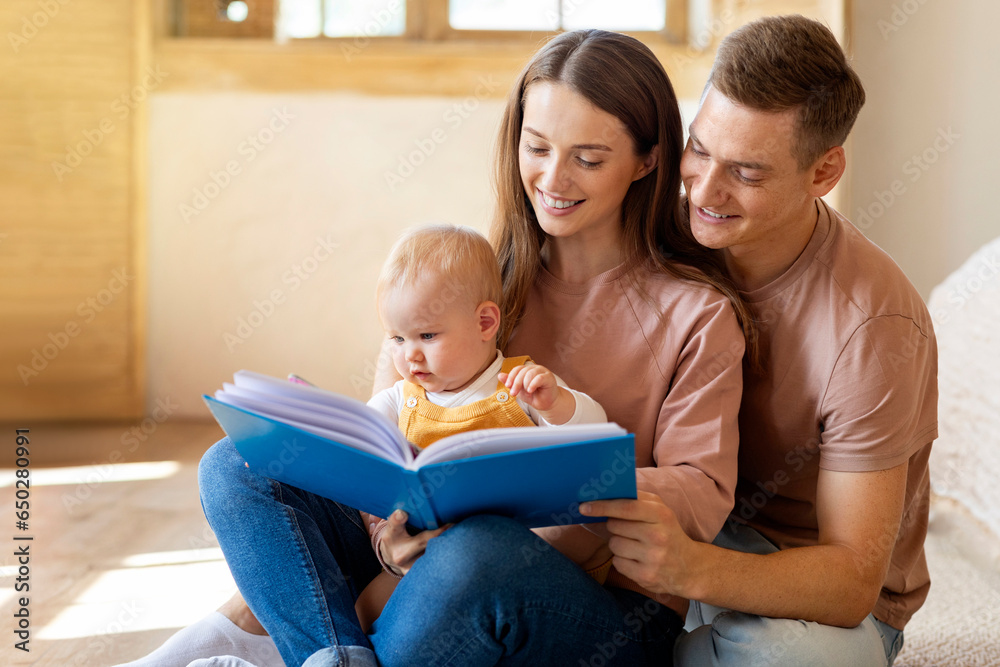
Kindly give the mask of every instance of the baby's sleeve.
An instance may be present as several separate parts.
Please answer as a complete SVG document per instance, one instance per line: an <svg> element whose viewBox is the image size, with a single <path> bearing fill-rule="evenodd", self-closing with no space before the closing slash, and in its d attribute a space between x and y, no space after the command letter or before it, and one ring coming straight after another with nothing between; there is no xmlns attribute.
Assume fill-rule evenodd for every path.
<svg viewBox="0 0 1000 667"><path fill-rule="evenodd" d="M399 413L402 407L402 381L398 381L392 386L375 394L367 403L368 406L383 414L393 423L397 423L399 418Z"/></svg>
<svg viewBox="0 0 1000 667"><path fill-rule="evenodd" d="M566 389L575 397L575 409L573 414L564 425L598 423L607 423L607 416L601 405L587 394L571 388L556 374L557 385ZM518 403L537 426L554 426L542 418L539 412L518 398Z"/></svg>

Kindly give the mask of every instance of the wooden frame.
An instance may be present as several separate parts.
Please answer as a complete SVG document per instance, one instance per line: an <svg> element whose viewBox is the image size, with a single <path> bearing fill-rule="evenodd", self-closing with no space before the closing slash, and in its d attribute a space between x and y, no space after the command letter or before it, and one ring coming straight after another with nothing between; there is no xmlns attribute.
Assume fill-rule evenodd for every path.
<svg viewBox="0 0 1000 667"><path fill-rule="evenodd" d="M209 91L232 90L261 92L346 91L378 95L465 96L478 89L482 80L500 82L485 95L500 98L532 53L555 32L453 30L447 23L448 0L411 0L407 7L406 36L370 38L363 37L291 39L284 43L264 39L174 38L176 22L171 0L152 0L156 3L154 30L154 61L171 74L160 90ZM666 31L629 33L645 42L663 62L678 92L700 89L712 62L709 55L687 44L688 0L669 3ZM715 4L725 0L701 0Z"/></svg>
<svg viewBox="0 0 1000 667"><path fill-rule="evenodd" d="M239 23L220 19L220 0L175 0L177 9L177 31L184 36L254 38L269 38L274 36L275 10L276 0L245 0L249 9L247 20Z"/></svg>
<svg viewBox="0 0 1000 667"><path fill-rule="evenodd" d="M534 43L541 38L554 36L559 31L477 30L463 30L452 28L449 21L449 0L398 0L406 3L406 27L404 35L373 38L381 42L404 41L442 42L461 41L482 43L509 42ZM688 33L688 2L693 0L662 0L666 5L665 29L658 31L639 31L626 33L649 41L656 40L677 44L685 41ZM163 7L161 11L159 36L211 37L204 33L183 35L184 13L193 4L203 5L207 0L157 0ZM352 41L353 37L320 37L293 39L290 42L307 41ZM281 0L266 0L273 4ZM235 33L231 36L248 36ZM217 35L224 38L230 35Z"/></svg>

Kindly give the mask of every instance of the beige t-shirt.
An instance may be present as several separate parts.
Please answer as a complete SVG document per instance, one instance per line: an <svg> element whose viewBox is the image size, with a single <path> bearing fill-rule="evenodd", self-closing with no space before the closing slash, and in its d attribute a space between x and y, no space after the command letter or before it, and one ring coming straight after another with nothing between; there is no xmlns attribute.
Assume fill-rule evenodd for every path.
<svg viewBox="0 0 1000 667"><path fill-rule="evenodd" d="M635 434L637 488L657 493L674 510L687 534L704 542L714 539L733 506L738 440L738 415L742 386L743 337L728 299L706 286L655 273L643 266L628 270L623 264L582 284L568 284L541 269L528 298L525 312L507 348L508 355L526 355L560 375L569 385L588 394L604 407L609 419ZM553 545L583 544L594 536L578 525L539 530ZM655 596L612 569L606 583L645 593L684 615L688 601L671 596Z"/></svg>
<svg viewBox="0 0 1000 667"><path fill-rule="evenodd" d="M819 469L847 472L879 471L909 462L904 514L884 588L873 612L877 618L900 630L924 601L930 585L923 547L928 517L929 481L927 464L932 441L937 437L937 352L932 323L924 302L897 265L850 223L820 200L816 229L800 257L780 278L746 295L761 322L761 338L766 367L760 376L745 368L744 394L740 417L739 481L732 518L745 521L782 548L817 544L818 534L815 500Z"/></svg>

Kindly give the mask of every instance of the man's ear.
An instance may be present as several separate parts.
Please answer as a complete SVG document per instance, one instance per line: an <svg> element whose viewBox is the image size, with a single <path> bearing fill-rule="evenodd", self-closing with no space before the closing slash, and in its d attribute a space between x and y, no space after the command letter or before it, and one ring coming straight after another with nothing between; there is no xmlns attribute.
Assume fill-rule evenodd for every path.
<svg viewBox="0 0 1000 667"><path fill-rule="evenodd" d="M491 301L486 301L479 304L476 311L479 321L481 332L482 341L488 341L496 336L500 323L500 310L497 304Z"/></svg>
<svg viewBox="0 0 1000 667"><path fill-rule="evenodd" d="M846 167L846 155L842 145L831 148L810 167L810 194L817 197L823 196L830 192L844 174Z"/></svg>
<svg viewBox="0 0 1000 667"><path fill-rule="evenodd" d="M644 177L653 171L658 166L660 155L660 147L658 143L652 148L633 178L633 182L638 180Z"/></svg>

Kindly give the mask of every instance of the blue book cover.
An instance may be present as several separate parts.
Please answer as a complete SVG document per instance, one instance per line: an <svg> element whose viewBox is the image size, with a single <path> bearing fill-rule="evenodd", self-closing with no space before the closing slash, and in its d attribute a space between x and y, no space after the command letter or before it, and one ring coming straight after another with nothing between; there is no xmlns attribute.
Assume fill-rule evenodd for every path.
<svg viewBox="0 0 1000 667"><path fill-rule="evenodd" d="M587 500L636 497L634 437L616 424L595 424L557 427L486 429L444 438L416 455L393 423L366 405L348 397L243 371L214 398L203 398L252 471L383 518L398 508L407 512L413 529L432 529L475 514L488 513L512 517L528 527L536 527L601 521L578 514L578 504Z"/></svg>

